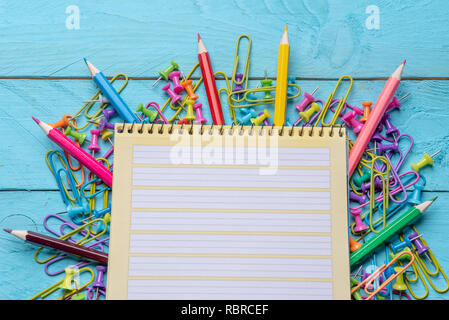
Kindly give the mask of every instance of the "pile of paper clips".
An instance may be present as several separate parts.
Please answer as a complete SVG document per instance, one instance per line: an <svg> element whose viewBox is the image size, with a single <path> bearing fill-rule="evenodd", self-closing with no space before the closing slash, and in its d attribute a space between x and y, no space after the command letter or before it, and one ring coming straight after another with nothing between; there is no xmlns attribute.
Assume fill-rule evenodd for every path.
<svg viewBox="0 0 449 320"><path fill-rule="evenodd" d="M420 203L426 180L420 171L424 166L433 164L432 156L426 155L409 170L403 165L413 145L413 138L393 125L391 120L393 111L401 108L401 99L394 98L349 184L350 213L354 219L350 226L351 251L357 250L363 241L387 226L389 220L407 207ZM86 175L83 166L73 164L70 155L51 149L45 156L49 169L55 178L67 211L46 216L44 220L44 228L54 236L104 252L108 250L111 209L110 201L111 189L90 173ZM436 292L443 293L449 290L449 281L427 243L416 227L412 226L409 233L398 234L397 243L385 245L385 261L388 266L365 290L368 295L393 273L395 281L383 287L373 299L425 299L429 293L428 283ZM275 87L272 79L264 78L253 88L248 88L250 63L251 37L242 34L237 41L231 81L222 71L215 73L216 78L224 81L225 86L219 90L219 96L225 96L233 125L271 126L269 108L273 108ZM285 126L320 127L345 127L350 130L349 136L354 137L360 131L370 112L371 102L362 102L362 108L350 105L347 101L353 85L352 77L345 75L339 79L333 91L325 101L314 97L316 90L311 93L304 93L304 98L295 104L293 100L300 96L301 90L293 77L289 78L288 92L289 108L297 108L298 118L291 122L287 120ZM202 82L202 78L194 82L190 79L200 64L195 64L188 74L184 76L176 62L172 61L168 67L159 71L160 79L173 83L174 89L164 86L163 90L170 96L161 107L154 101L136 106L136 115L141 122L152 123L204 125L209 121L203 116L196 92ZM112 170L113 165L110 161L113 150L113 122L121 122L114 110L108 107L108 102L98 90L74 115L65 115L53 125L74 138L77 144L98 155L102 149L106 150L97 160L103 162L107 168ZM88 300L104 298L106 291L105 281L106 266L97 265L94 271L90 266L92 262L83 261L74 263L72 258L63 254L46 256L41 247L35 254L35 261L45 265L45 272L50 276L64 275L62 279L50 287L32 297L32 299L44 298L57 293L57 299L69 299ZM377 270L377 257L373 255L371 263L352 271L351 284L355 286ZM243 68L239 68L239 57L240 43L244 38L249 43ZM111 78L110 83L123 82L117 91L122 92L128 84L128 77L124 74L118 74ZM335 98L342 84L348 84L348 90L339 98ZM443 276L446 286L439 289L433 280ZM353 295L353 299L360 300L367 298L359 288ZM420 285L420 295L415 292ZM90 140L85 138L90 132Z"/></svg>

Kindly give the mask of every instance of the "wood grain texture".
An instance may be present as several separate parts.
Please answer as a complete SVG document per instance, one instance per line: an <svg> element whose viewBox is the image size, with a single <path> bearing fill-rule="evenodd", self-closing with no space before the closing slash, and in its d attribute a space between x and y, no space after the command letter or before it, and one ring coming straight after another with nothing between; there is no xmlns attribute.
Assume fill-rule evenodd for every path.
<svg viewBox="0 0 449 320"><path fill-rule="evenodd" d="M269 76L275 76L278 46L284 25L288 23L291 49L290 73L298 77L338 78L342 74L349 74L355 77L387 77L405 57L408 62L404 77L448 77L449 63L447 52L449 40L447 12L449 8L449 2L443 0L431 1L405 1L383 0L379 1L283 0L238 0L221 2L176 0L172 1L155 0L151 1L139 0L130 2L114 0L63 2L54 3L42 0L27 0L21 1L5 0L0 3L0 12L5 21L0 25L2 49L0 53L1 68L0 76L89 76L86 67L78 62L85 56L109 75L124 71L130 76L153 77L174 58L183 68L196 62L196 34L200 32L210 53L214 69L231 74L237 36L244 33L250 35L253 41L251 75L263 76L264 67L268 68ZM75 3L80 9L80 29L66 29L66 7ZM377 5L380 13L380 25L378 30L366 28L365 21L370 15L364 12L369 5Z"/></svg>

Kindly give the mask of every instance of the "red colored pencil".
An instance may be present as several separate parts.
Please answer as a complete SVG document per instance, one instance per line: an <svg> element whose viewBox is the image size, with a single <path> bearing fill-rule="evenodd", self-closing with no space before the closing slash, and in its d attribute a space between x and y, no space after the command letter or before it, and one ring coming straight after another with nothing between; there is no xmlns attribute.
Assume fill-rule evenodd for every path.
<svg viewBox="0 0 449 320"><path fill-rule="evenodd" d="M43 122L33 117L32 117L34 121L38 124L47 136L60 147L81 163L100 179L108 186L112 187L112 179L113 175L111 171L110 171L94 158L77 145L71 140L58 130Z"/></svg>
<svg viewBox="0 0 449 320"><path fill-rule="evenodd" d="M211 65L208 53L201 38L198 33L198 58L203 78L203 80L207 96L212 118L214 124L219 125L224 124L224 120L223 113L220 100L217 89L215 79Z"/></svg>
<svg viewBox="0 0 449 320"><path fill-rule="evenodd" d="M30 231L20 230L15 230L5 229L3 230L25 241L31 242L37 244L54 249L56 249L75 256L78 256L84 259L96 261L107 265L108 259L108 254L89 248L56 238L44 235Z"/></svg>

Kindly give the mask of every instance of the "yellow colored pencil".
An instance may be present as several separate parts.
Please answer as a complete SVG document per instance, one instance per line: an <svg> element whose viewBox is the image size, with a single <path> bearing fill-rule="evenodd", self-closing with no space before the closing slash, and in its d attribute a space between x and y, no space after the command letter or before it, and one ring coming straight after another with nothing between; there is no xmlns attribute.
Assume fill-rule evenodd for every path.
<svg viewBox="0 0 449 320"><path fill-rule="evenodd" d="M277 71L276 86L275 101L274 118L274 126L280 126L284 125L285 119L286 108L287 98L288 74L289 54L289 41L288 39L287 24L284 29L283 35L279 46L278 59Z"/></svg>

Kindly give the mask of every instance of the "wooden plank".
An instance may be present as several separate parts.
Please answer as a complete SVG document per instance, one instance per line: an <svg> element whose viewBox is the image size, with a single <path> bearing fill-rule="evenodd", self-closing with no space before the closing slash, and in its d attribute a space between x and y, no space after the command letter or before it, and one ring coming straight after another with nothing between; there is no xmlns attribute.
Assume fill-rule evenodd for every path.
<svg viewBox="0 0 449 320"><path fill-rule="evenodd" d="M2 263L0 267L0 299L28 299L33 295L62 279L63 275L53 276L47 276L44 271L44 266L35 262L33 257L36 247L15 238L1 231L2 228L12 228L27 229L38 232L46 233L43 224L43 219L47 214L63 211L64 207L58 192L51 191L43 192L36 191L30 192L14 191L10 192L2 191L0 195L0 206L5 209L0 211L0 259ZM447 231L449 227L449 212L447 208L449 204L449 192L426 192L422 198L426 200L438 194L439 198L416 224L418 229L431 248L445 272L449 272L449 252L446 247ZM447 294L438 294L431 287L428 299L447 299ZM52 267L51 271L74 264L77 260L71 259ZM381 265L385 255L381 249L377 255L377 265ZM56 228L59 224L55 220L51 220L50 225ZM436 281L439 288L445 287L441 279ZM394 238L393 243L400 241Z"/></svg>
<svg viewBox="0 0 449 320"><path fill-rule="evenodd" d="M264 67L268 68L269 77L275 76L278 46L284 25L288 23L291 47L290 74L299 77L337 78L344 73L356 77L388 77L397 65L406 57L408 62L404 77L447 77L449 35L447 13L449 6L448 1L403 1L387 0L375 3L368 0L352 2L318 0L297 0L275 1L241 0L230 2L191 2L183 0L170 1L156 0L152 1L138 0L131 2L114 0L108 1L96 1L82 0L76 2L80 13L80 29L67 29L66 20L71 17L66 11L71 2L55 4L40 0L9 1L2 1L0 9L5 22L0 27L2 49L0 53L2 64L1 76L88 76L88 72L81 59L87 57L108 75L123 72L135 77L153 77L174 58L184 70L196 62L196 33L200 32L210 53L214 69L230 74L232 70L236 40L239 35L245 33L251 36L253 41L251 68L251 76L263 76ZM374 4L378 7L380 20L379 29L368 29L365 22L371 17L366 12L367 7Z"/></svg>
<svg viewBox="0 0 449 320"><path fill-rule="evenodd" d="M91 80L0 80L0 134L3 138L3 142L0 146L0 176L0 190L16 189L35 190L56 189L56 184L47 167L44 158L46 152L56 146L45 137L38 126L32 121L31 116L35 116L47 122L54 122L60 119L63 114L74 114L82 104L81 102L90 98L96 92ZM434 168L426 168L422 172L427 179L426 190L449 190L447 184L449 177L449 163L447 151L444 147L447 143L448 135L446 130L434 128L445 128L449 120L449 110L445 107L449 90L449 81L403 81L398 91L399 97L410 91L411 95L405 101L401 111L392 111L392 121L402 132L411 134L415 143L403 167L409 169L409 164L420 159L425 151L430 154L442 148L442 151L435 159ZM141 102L157 101L161 104L166 100L160 85L151 89L151 81L140 81L134 80L129 83L123 94L124 99L133 109ZM355 81L349 100L349 104L360 106L362 101L375 101L383 86L385 81ZM315 87L320 87L315 96L325 100L335 85L336 81L303 81L299 83L303 91L300 98L304 97L304 92L312 92ZM201 86L199 101L204 104L203 110L206 118L211 119L207 104L206 96ZM292 123L298 117L292 101L288 108L287 117ZM226 123L231 124L227 105L224 106ZM408 147L408 141L402 141L403 148ZM250 87L256 87L256 81L252 81ZM219 86L224 86L223 81L219 81ZM339 91L337 97L341 96L343 91ZM267 108L272 112L273 106ZM263 107L256 109L262 111Z"/></svg>

